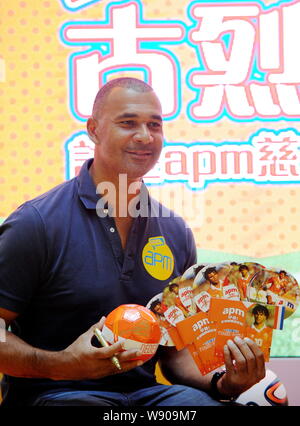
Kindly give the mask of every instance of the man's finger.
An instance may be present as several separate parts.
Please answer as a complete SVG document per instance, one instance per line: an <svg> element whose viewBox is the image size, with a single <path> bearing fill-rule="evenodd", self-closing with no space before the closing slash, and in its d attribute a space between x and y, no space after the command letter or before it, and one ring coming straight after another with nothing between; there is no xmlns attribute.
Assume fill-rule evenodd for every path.
<svg viewBox="0 0 300 426"><path fill-rule="evenodd" d="M132 350L127 350L119 354L118 356L121 362L135 360L135 358L139 358L141 355L140 351L139 350L131 349Z"/></svg>
<svg viewBox="0 0 300 426"><path fill-rule="evenodd" d="M99 348L95 348L94 353L100 358L110 358L115 355L119 356L119 355L123 349L122 350L122 346L121 342L117 342L111 345Z"/></svg>
<svg viewBox="0 0 300 426"><path fill-rule="evenodd" d="M225 345L223 350L224 356L225 365L226 371L229 375L234 373L235 371L235 370L232 357L228 345Z"/></svg>
<svg viewBox="0 0 300 426"><path fill-rule="evenodd" d="M106 319L105 315L104 317L103 315L98 324L99 325L95 325L98 326L99 329L102 330L104 323Z"/></svg>
<svg viewBox="0 0 300 426"><path fill-rule="evenodd" d="M242 354L246 362L247 369L249 373L255 372L255 371L257 367L255 354L249 346L246 340L241 338L237 335L234 339L234 341L236 345ZM237 363L236 368L240 367L237 360ZM244 360L241 361L244 363ZM244 367L244 365L241 366Z"/></svg>
<svg viewBox="0 0 300 426"><path fill-rule="evenodd" d="M234 367L235 371L238 370L242 373L247 373L248 371L247 359L246 358L237 345L234 341L228 339L227 344L228 348L230 352L231 357L234 363Z"/></svg>
<svg viewBox="0 0 300 426"><path fill-rule="evenodd" d="M103 316L98 323L94 324L87 330L86 334L88 337L94 335L95 333L95 329L97 328L101 330L102 330L106 317Z"/></svg>
<svg viewBox="0 0 300 426"><path fill-rule="evenodd" d="M141 366L143 363L143 361L139 360L136 360L132 361L128 361L124 363L121 364L122 370L123 372L128 371L134 368Z"/></svg>
<svg viewBox="0 0 300 426"><path fill-rule="evenodd" d="M245 340L253 353L255 356L256 360L256 364L257 376L260 380L265 377L265 372L266 374L265 367L265 362L263 354L259 347L258 348L257 344L247 337L246 336Z"/></svg>

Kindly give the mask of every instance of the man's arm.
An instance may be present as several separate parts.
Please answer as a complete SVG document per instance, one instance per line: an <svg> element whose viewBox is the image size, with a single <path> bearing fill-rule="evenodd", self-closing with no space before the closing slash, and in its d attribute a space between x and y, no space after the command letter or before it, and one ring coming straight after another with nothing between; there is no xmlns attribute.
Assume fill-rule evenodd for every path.
<svg viewBox="0 0 300 426"><path fill-rule="evenodd" d="M122 372L124 372L141 365L141 361L131 361L129 360L141 354L134 350L121 352L121 343L117 343L105 348L96 348L91 343L95 327L102 329L105 318L102 318L100 322L94 325L85 333L79 336L77 340L64 350L60 351L49 351L36 348L31 346L9 331L6 332L6 342L0 342L0 371L5 374L17 377L30 378L46 378L54 380L73 380L96 379L111 375L120 372L114 365L110 358L117 353L122 368ZM16 313L0 308L0 318L4 319L7 325L18 316Z"/></svg>
<svg viewBox="0 0 300 426"><path fill-rule="evenodd" d="M224 398L229 397L237 396L251 387L265 376L265 366L263 354L256 344L248 338L242 339L236 337L234 341L230 340L224 348L224 353L226 373L220 379L217 383L217 388ZM209 392L212 373L202 376L187 349L177 351L176 348L169 348L165 347L161 348L160 365L162 372L171 383L176 383L194 387Z"/></svg>
<svg viewBox="0 0 300 426"><path fill-rule="evenodd" d="M210 379L209 375L205 376L202 376L191 356L188 350L186 349L179 351L174 347L160 347L160 353L159 364L162 372L166 379L173 384L181 384L189 386L194 387L207 391L209 390L210 383Z"/></svg>

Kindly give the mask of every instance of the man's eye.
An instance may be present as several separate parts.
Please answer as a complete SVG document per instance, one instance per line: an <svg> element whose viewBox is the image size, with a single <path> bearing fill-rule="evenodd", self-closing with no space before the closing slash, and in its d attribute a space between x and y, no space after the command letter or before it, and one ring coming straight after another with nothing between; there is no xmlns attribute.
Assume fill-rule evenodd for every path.
<svg viewBox="0 0 300 426"><path fill-rule="evenodd" d="M161 123L159 122L150 122L149 125L149 127L154 128L159 128L161 127Z"/></svg>
<svg viewBox="0 0 300 426"><path fill-rule="evenodd" d="M131 120L124 120L126 121L122 121L121 124L128 127L133 127L135 125L135 121Z"/></svg>

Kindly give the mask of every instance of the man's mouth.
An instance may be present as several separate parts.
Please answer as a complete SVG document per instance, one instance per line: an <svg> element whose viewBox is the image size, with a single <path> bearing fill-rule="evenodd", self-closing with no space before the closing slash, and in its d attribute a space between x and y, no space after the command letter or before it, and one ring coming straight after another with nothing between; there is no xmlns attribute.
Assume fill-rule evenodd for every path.
<svg viewBox="0 0 300 426"><path fill-rule="evenodd" d="M146 150L148 151L142 150L127 150L126 152L132 156L136 158L144 159L152 155L152 151Z"/></svg>

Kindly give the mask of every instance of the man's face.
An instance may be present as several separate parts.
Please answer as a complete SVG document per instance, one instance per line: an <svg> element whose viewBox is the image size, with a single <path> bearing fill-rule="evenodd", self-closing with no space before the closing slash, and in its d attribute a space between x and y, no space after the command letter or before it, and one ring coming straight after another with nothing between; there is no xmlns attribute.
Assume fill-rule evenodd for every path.
<svg viewBox="0 0 300 426"><path fill-rule="evenodd" d="M279 277L282 281L285 277L285 273L281 272L279 273Z"/></svg>
<svg viewBox="0 0 300 426"><path fill-rule="evenodd" d="M179 294L179 287L177 286L173 286L171 291L177 295Z"/></svg>
<svg viewBox="0 0 300 426"><path fill-rule="evenodd" d="M160 315L163 315L163 311L162 307L160 303L158 303L158 305L157 303L153 309L155 312L156 313Z"/></svg>
<svg viewBox="0 0 300 426"><path fill-rule="evenodd" d="M243 278L246 278L248 275L248 270L247 270L243 268L241 270L241 274Z"/></svg>
<svg viewBox="0 0 300 426"><path fill-rule="evenodd" d="M254 314L255 322L256 324L260 324L265 322L266 320L266 316L264 312L260 311L259 311Z"/></svg>
<svg viewBox="0 0 300 426"><path fill-rule="evenodd" d="M121 173L127 174L128 178L134 180L143 177L155 164L158 160L163 144L162 115L160 102L154 92L137 92L131 89L115 87L108 95L104 106L96 114L95 120L90 119L88 123L93 133L96 144L95 153L96 167L101 168L101 173L109 180L113 180Z"/></svg>
<svg viewBox="0 0 300 426"><path fill-rule="evenodd" d="M217 285L218 283L218 276L217 272L213 272L215 271L211 272L208 275L208 279L213 285Z"/></svg>

